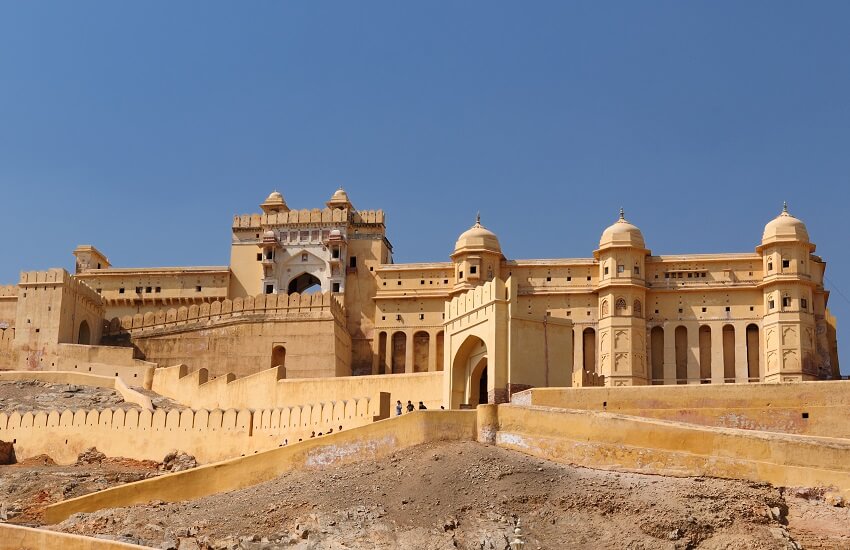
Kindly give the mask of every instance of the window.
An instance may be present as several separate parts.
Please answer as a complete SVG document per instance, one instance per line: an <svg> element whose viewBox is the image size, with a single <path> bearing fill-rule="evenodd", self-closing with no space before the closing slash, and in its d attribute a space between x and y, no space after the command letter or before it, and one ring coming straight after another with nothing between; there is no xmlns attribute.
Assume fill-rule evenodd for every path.
<svg viewBox="0 0 850 550"><path fill-rule="evenodd" d="M332 258L337 259L340 257L340 253L339 248L336 248L336 247L332 249Z"/></svg>
<svg viewBox="0 0 850 550"><path fill-rule="evenodd" d="M155 286L155 293L160 293L161 291L161 287L157 286L156 288Z"/></svg>
<svg viewBox="0 0 850 550"><path fill-rule="evenodd" d="M419 316L419 320L424 320L425 317L423 313L420 313Z"/></svg>
<svg viewBox="0 0 850 550"><path fill-rule="evenodd" d="M470 274L476 274L477 272L477 266L470 266Z"/></svg>
<svg viewBox="0 0 850 550"><path fill-rule="evenodd" d="M424 280L420 280L420 285L424 285L425 283L425 281Z"/></svg>
<svg viewBox="0 0 850 550"><path fill-rule="evenodd" d="M124 287L120 287L122 288L119 288L119 294L124 294L125 292L125 291ZM24 294L24 297L26 297L26 294Z"/></svg>
<svg viewBox="0 0 850 550"><path fill-rule="evenodd" d="M567 282L571 282L571 278L572 280L571 276L569 276L566 278Z"/></svg>
<svg viewBox="0 0 850 550"><path fill-rule="evenodd" d="M806 310L807 310L807 299L803 298L802 300L801 298L801 309Z"/></svg>
<svg viewBox="0 0 850 550"><path fill-rule="evenodd" d="M551 282L551 276L547 276L546 278L546 282Z"/></svg>
<svg viewBox="0 0 850 550"><path fill-rule="evenodd" d="M103 289L100 288L96 289L96 292L99 294L103 293L102 292L102 290Z"/></svg>
<svg viewBox="0 0 850 550"><path fill-rule="evenodd" d="M402 281L400 280L397 281L397 286L401 286L402 285Z"/></svg>
<svg viewBox="0 0 850 550"><path fill-rule="evenodd" d="M463 271L459 271L458 274L459 272L458 278L461 279L463 278Z"/></svg>
<svg viewBox="0 0 850 550"><path fill-rule="evenodd" d="M306 242L309 240L309 236L310 232L308 231L300 231L300 241L302 242Z"/></svg>
<svg viewBox="0 0 850 550"><path fill-rule="evenodd" d="M196 292L200 292L202 291L202 287L201 285L197 285L196 288Z"/></svg>
<svg viewBox="0 0 850 550"><path fill-rule="evenodd" d="M261 261L262 259L262 253L257 253L256 258L257 261Z"/></svg>
<svg viewBox="0 0 850 550"><path fill-rule="evenodd" d="M702 307L701 310L704 314L707 310L707 308L706 307Z"/></svg>
<svg viewBox="0 0 850 550"><path fill-rule="evenodd" d="M448 279L444 279L443 282L443 284L448 284Z"/></svg>
<svg viewBox="0 0 850 550"><path fill-rule="evenodd" d="M339 282L336 282L332 283L332 292L336 292L334 293L340 292L340 284Z"/></svg>
<svg viewBox="0 0 850 550"><path fill-rule="evenodd" d="M640 273L640 267L636 265L635 267L634 265L634 273L637 275L641 274Z"/></svg>
<svg viewBox="0 0 850 550"><path fill-rule="evenodd" d="M624 273L624 265L620 264L618 265L617 266L617 273Z"/></svg>
<svg viewBox="0 0 850 550"><path fill-rule="evenodd" d="M147 288L146 286L145 292L147 293L151 293L152 291L152 287L148 286Z"/></svg>
<svg viewBox="0 0 850 550"><path fill-rule="evenodd" d="M305 252L301 254L301 261L304 262L308 261L308 253Z"/></svg>
<svg viewBox="0 0 850 550"><path fill-rule="evenodd" d="M636 299L633 303L633 314L636 316L641 317L642 315L642 305L640 301Z"/></svg>
<svg viewBox="0 0 850 550"><path fill-rule="evenodd" d="M606 267L604 267L604 275L608 275L609 273L609 269L606 265Z"/></svg>
<svg viewBox="0 0 850 550"><path fill-rule="evenodd" d="M357 260L356 256L351 256L349 259L349 267L354 268L358 267L357 266Z"/></svg>
<svg viewBox="0 0 850 550"><path fill-rule="evenodd" d="M683 309L681 308L679 308L678 311L679 314L682 314L683 313Z"/></svg>
<svg viewBox="0 0 850 550"><path fill-rule="evenodd" d="M768 302L768 307L770 310L774 309L775 305L775 303L773 299L770 299Z"/></svg>
<svg viewBox="0 0 850 550"><path fill-rule="evenodd" d="M790 266L790 260L783 259L782 262L782 268L785 269L789 268Z"/></svg>
<svg viewBox="0 0 850 550"><path fill-rule="evenodd" d="M272 294L274 291L274 287L272 284L268 284L266 285L265 286L265 294Z"/></svg>
<svg viewBox="0 0 850 550"><path fill-rule="evenodd" d="M619 311L623 311L626 310L627 306L626 301L624 298L618 298L615 303L615 309Z"/></svg>
<svg viewBox="0 0 850 550"><path fill-rule="evenodd" d="M752 306L750 306L749 309L750 311L754 311L754 307Z"/></svg>
<svg viewBox="0 0 850 550"><path fill-rule="evenodd" d="M773 265L772 261L769 261L767 265L768 272L773 270Z"/></svg>
<svg viewBox="0 0 850 550"><path fill-rule="evenodd" d="M687 278L692 278L692 273L687 273Z"/></svg>
<svg viewBox="0 0 850 550"><path fill-rule="evenodd" d="M142 288L141 286L137 286L135 289L135 291L137 294L141 294L142 292Z"/></svg>
<svg viewBox="0 0 850 550"><path fill-rule="evenodd" d="M725 309L726 312L730 312L731 310L730 306L726 306Z"/></svg>
<svg viewBox="0 0 850 550"><path fill-rule="evenodd" d="M586 279L587 281L591 281L591 276L587 276Z"/></svg>
<svg viewBox="0 0 850 550"><path fill-rule="evenodd" d="M782 306L785 307L790 307L791 305L791 298L787 296L786 296L782 298Z"/></svg>

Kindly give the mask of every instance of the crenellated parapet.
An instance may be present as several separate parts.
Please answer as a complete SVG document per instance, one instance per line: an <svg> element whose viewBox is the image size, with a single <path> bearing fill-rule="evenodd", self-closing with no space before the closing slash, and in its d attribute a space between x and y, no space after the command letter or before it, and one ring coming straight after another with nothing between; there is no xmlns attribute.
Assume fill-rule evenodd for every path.
<svg viewBox="0 0 850 550"><path fill-rule="evenodd" d="M358 211L351 209L325 209L306 209L267 213L246 214L234 216L233 225L233 230L256 229L263 227L295 226L326 224L341 224L345 223L360 224L385 224L385 213L381 210Z"/></svg>
<svg viewBox="0 0 850 550"><path fill-rule="evenodd" d="M193 329L231 320L260 318L271 320L304 320L313 317L328 316L343 323L345 319L344 306L329 292L308 294L264 294L242 298L228 299L206 303L159 310L110 320L105 328L105 335L114 336L128 333L136 335L146 332Z"/></svg>
<svg viewBox="0 0 850 550"><path fill-rule="evenodd" d="M506 284L501 279L497 279L483 283L483 284L456 296L446 303L446 320L447 322L466 315L495 301L508 299Z"/></svg>
<svg viewBox="0 0 850 550"><path fill-rule="evenodd" d="M61 286L71 291L79 297L89 301L98 306L104 305L101 298L97 292L82 281L71 276L66 270L59 268L52 268L45 271L39 271L21 272L18 287L26 288L40 286Z"/></svg>

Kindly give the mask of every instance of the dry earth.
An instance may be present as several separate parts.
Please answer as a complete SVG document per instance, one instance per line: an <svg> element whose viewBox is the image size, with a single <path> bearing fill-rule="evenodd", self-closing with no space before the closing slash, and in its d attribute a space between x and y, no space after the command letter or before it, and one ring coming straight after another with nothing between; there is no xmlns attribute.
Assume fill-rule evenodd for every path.
<svg viewBox="0 0 850 550"><path fill-rule="evenodd" d="M402 451L383 461L289 472L270 482L245 489L181 503L156 503L75 515L53 529L141 543L161 548L198 549L218 548L377 549L506 549L516 517L521 520L529 549L688 549L850 548L850 508L830 507L817 492L781 490L765 484L704 478L680 478L609 472L568 466L473 442L428 444Z"/></svg>
<svg viewBox="0 0 850 550"><path fill-rule="evenodd" d="M132 403L126 403L116 390L81 385L63 384L54 384L34 380L0 381L0 410L7 412L16 411L43 411L69 409L93 409L120 408L127 409L140 407ZM155 408L184 408L176 402L152 392L133 388L151 398Z"/></svg>

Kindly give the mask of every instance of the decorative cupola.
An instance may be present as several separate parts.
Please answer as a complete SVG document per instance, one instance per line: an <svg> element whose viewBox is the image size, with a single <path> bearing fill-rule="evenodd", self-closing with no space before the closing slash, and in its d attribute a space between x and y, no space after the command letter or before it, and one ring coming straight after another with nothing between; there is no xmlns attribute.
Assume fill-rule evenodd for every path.
<svg viewBox="0 0 850 550"><path fill-rule="evenodd" d="M334 192L331 198L326 204L329 209L346 209L353 210L353 206L345 190L341 187Z"/></svg>
<svg viewBox="0 0 850 550"><path fill-rule="evenodd" d="M455 273L456 277L455 290L464 290L493 279L499 276L501 262L504 258L498 238L495 234L481 225L479 214L474 225L458 237L451 257L455 265Z"/></svg>
<svg viewBox="0 0 850 550"><path fill-rule="evenodd" d="M286 212L290 210L285 201L281 193L276 190L272 192L260 206L264 213L269 214L273 213Z"/></svg>

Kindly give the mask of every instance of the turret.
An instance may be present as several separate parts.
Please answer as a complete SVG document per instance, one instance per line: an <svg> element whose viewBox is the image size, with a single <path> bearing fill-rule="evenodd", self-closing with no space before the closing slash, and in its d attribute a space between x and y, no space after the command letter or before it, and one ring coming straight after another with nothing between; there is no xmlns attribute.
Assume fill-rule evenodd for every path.
<svg viewBox="0 0 850 550"><path fill-rule="evenodd" d="M646 362L646 326L644 314L646 302L645 269L645 258L649 254L641 231L625 219L624 212L621 208L618 220L603 231L598 249L593 253L599 264L599 282L597 288L599 302L598 345L599 374L605 375L605 384L611 386L638 385L648 384L649 379Z"/></svg>
<svg viewBox="0 0 850 550"><path fill-rule="evenodd" d="M458 237L451 258L454 264L456 279L453 291L456 292L470 289L500 276L500 267L503 256L498 238L494 233L482 226L479 214L473 226Z"/></svg>

